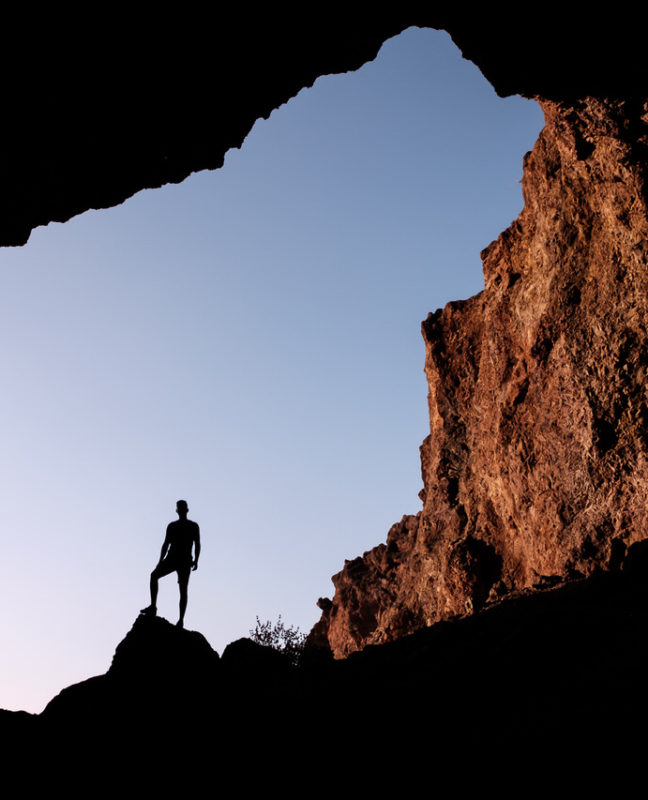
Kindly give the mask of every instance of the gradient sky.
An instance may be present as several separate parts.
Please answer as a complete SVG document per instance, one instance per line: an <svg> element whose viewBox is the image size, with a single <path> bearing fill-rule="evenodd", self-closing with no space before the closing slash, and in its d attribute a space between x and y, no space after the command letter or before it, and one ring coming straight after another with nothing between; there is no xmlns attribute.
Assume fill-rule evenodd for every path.
<svg viewBox="0 0 648 800"><path fill-rule="evenodd" d="M0 618L0 708L38 711L64 686L106 671L115 648L148 600L148 580L178 498L186 498L203 535L203 557L190 582L186 627L201 631L220 653L228 642L248 634L258 616L309 629L319 616L316 599L333 593L330 577L349 559L382 542L393 522L420 509L419 446L428 430L420 321L450 300L468 297L483 288L479 254L520 212L522 159L543 125L538 104L518 98L500 99L473 64L464 60L445 32L411 29L386 43L376 60L355 73L322 78L252 129L241 150L230 151L221 170L196 174L180 185L140 193L120 206L35 230L26 247L0 250L0 330L5 391L0 398L2 437L0 504L3 545L0 573L5 608ZM160 581L159 614L177 620L177 585L173 575Z"/></svg>

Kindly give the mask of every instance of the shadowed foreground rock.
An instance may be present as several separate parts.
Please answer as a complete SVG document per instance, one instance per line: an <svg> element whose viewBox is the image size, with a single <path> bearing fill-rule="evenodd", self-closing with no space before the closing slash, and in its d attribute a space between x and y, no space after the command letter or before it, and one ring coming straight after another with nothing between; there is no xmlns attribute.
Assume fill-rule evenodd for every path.
<svg viewBox="0 0 648 800"><path fill-rule="evenodd" d="M648 557L638 549L632 552L624 572L604 574L509 599L472 617L441 623L392 643L368 647L342 661L318 660L313 652L301 667L293 667L279 654L243 639L227 647L220 660L199 633L178 630L164 620L140 618L118 648L109 672L62 691L40 716L0 715L0 723L14 749L12 764L26 754L57 769L73 757L77 777L86 770L110 775L116 763L152 786L209 775L264 784L277 770L288 775L321 768L321 759L336 754L368 769L367 779L390 779L401 774L405 757L409 775L446 768L449 758L464 762L467 755L505 754L507 758L569 751L572 771L577 769L579 754L589 757L601 747L610 755L620 747L633 749L627 738L618 736L648 713L646 674L648 666ZM388 751L377 773L375 759Z"/></svg>

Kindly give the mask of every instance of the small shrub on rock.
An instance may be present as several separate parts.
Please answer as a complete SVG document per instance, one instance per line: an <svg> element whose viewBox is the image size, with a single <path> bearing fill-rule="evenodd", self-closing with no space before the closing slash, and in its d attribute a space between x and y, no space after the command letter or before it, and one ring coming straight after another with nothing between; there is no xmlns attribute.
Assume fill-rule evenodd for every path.
<svg viewBox="0 0 648 800"><path fill-rule="evenodd" d="M262 623L257 615L256 620L256 625L254 629L249 631L250 637L256 643L273 648L288 657L293 665L298 665L305 645L306 635L300 632L299 628L291 626L285 626L279 614L278 620L274 625L269 619Z"/></svg>

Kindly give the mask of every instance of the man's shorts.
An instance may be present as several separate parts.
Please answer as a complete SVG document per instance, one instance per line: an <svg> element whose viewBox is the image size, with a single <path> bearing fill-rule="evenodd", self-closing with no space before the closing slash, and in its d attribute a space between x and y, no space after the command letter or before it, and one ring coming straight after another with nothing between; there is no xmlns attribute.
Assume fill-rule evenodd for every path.
<svg viewBox="0 0 648 800"><path fill-rule="evenodd" d="M182 561L166 556L152 572L152 577L160 578L170 574L175 571L178 575L178 583L186 583L188 582L192 566L191 562Z"/></svg>

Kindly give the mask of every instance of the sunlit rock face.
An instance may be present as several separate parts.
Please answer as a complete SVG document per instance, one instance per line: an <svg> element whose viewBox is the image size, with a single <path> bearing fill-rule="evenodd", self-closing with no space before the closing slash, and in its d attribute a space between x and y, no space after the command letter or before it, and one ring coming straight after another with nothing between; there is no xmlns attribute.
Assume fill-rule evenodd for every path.
<svg viewBox="0 0 648 800"><path fill-rule="evenodd" d="M337 657L453 616L471 613L510 593L617 567L629 545L647 536L645 509L648 495L648 228L645 191L648 120L645 103L589 99L571 105L543 101L546 124L532 152L525 157L523 182L524 208L518 219L482 253L486 289L478 295L430 314L423 324L431 433L422 444L423 512L415 517L406 517L389 531L388 541L350 562L333 579L337 592L318 627Z"/></svg>

